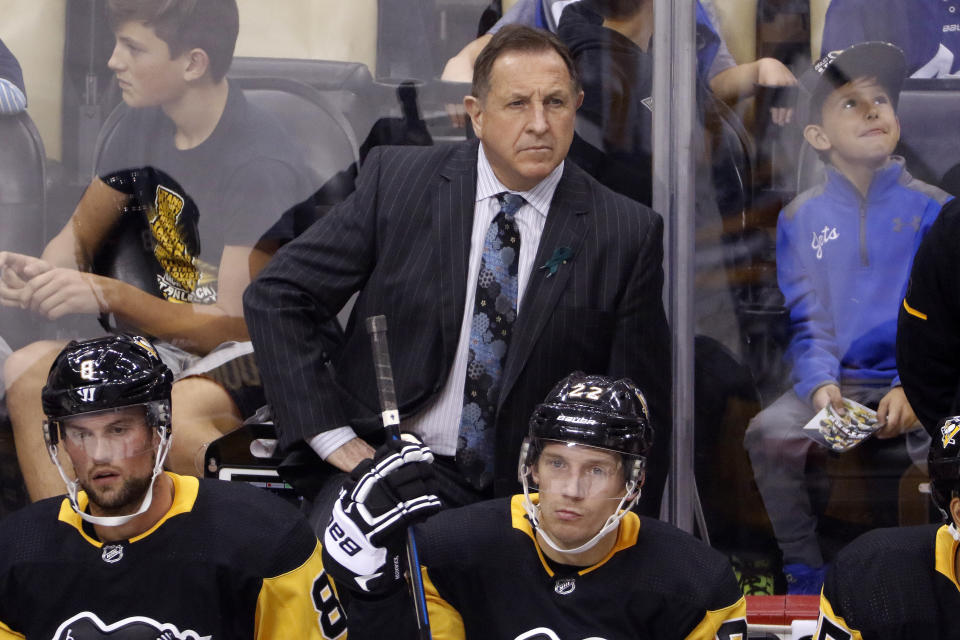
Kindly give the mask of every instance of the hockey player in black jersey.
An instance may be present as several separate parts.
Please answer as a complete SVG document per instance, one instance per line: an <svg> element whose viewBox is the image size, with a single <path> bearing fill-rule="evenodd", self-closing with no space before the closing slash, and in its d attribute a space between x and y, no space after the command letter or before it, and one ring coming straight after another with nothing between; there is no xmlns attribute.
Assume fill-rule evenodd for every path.
<svg viewBox="0 0 960 640"><path fill-rule="evenodd" d="M722 555L670 525L631 513L643 485L645 458L653 438L644 397L631 381L575 373L560 382L533 414L518 466L525 493L441 512L415 527L433 639L486 638L502 640L729 639L746 637L745 602L729 564ZM375 459L353 471L354 484L345 485L324 535L324 563L337 578L358 594L349 604L351 638L417 638L411 599L403 587L399 562L405 526L437 510L436 496L429 493L430 451L416 443L399 443L379 451Z"/></svg>
<svg viewBox="0 0 960 640"><path fill-rule="evenodd" d="M170 415L171 373L145 338L120 335L70 343L56 358L43 391L44 435L51 457L67 485L67 496L43 500L0 520L0 639L86 640L319 639L346 638L346 621L332 583L322 567L319 543L301 514L282 500L250 486L165 473L162 469L171 439ZM60 447L69 456L71 470L57 458Z"/></svg>
<svg viewBox="0 0 960 640"><path fill-rule="evenodd" d="M959 557L960 525L960 415L942 420L932 438L928 462L932 495L945 520L945 524L874 530L854 540L838 554L827 572L821 597L820 616L814 640L912 640L919 639L960 640L960 628L955 619L960 608Z"/></svg>

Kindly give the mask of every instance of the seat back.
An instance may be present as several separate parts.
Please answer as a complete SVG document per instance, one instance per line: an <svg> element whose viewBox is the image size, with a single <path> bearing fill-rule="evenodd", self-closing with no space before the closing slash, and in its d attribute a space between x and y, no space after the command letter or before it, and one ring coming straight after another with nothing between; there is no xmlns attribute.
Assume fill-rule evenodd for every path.
<svg viewBox="0 0 960 640"><path fill-rule="evenodd" d="M907 79L901 93L897 111L901 126L901 139L897 152L904 156L911 174L920 179L935 184L941 184L946 172L960 163L960 120L956 116L957 107L960 103L960 79Z"/></svg>
<svg viewBox="0 0 960 640"><path fill-rule="evenodd" d="M323 93L301 82L287 78L267 77L235 78L238 86L242 88L249 102L276 116L291 138L302 147L311 182L318 188L359 160L359 147L353 127L344 116Z"/></svg>
<svg viewBox="0 0 960 640"><path fill-rule="evenodd" d="M46 167L44 146L34 122L27 113L22 113L0 117L0 219L0 250L11 250L32 255L39 255L47 238L45 223L46 204L45 195Z"/></svg>
<svg viewBox="0 0 960 640"><path fill-rule="evenodd" d="M256 57L235 57L227 76L234 80L269 77L290 79L312 87L321 93L327 105L346 117L355 132L366 133L376 119L376 106L383 101L382 88L375 85L369 69L365 64L357 62L326 60Z"/></svg>
<svg viewBox="0 0 960 640"><path fill-rule="evenodd" d="M46 169L45 150L38 131L30 115L23 113L0 117L0 226L0 251L8 250L33 256L40 255L51 231L47 227L45 186L46 182ZM27 311L0 306L0 334L14 348L18 348L39 337L36 333L38 326L35 316Z"/></svg>

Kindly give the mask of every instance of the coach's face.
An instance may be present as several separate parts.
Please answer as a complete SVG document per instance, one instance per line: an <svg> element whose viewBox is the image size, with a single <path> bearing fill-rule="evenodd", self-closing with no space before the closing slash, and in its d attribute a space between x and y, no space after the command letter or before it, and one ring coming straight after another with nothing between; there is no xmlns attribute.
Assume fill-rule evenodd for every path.
<svg viewBox="0 0 960 640"><path fill-rule="evenodd" d="M536 52L509 51L497 58L492 66L489 90L484 97L465 97L465 106L496 177L510 190L528 191L546 177L565 157L572 141L576 111L583 99L583 92L575 92L570 75L562 58L553 50Z"/></svg>

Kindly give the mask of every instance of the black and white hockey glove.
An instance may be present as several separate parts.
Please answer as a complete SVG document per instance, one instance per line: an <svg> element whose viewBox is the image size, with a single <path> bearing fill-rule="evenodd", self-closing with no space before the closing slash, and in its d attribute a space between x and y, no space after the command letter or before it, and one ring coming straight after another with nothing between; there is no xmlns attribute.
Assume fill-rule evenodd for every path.
<svg viewBox="0 0 960 640"><path fill-rule="evenodd" d="M339 581L352 589L371 594L383 594L391 591L402 582L402 557L406 530L410 525L423 520L440 510L441 504L436 494L432 452L424 445L403 441L391 441L377 450L374 459L361 462L351 473L351 481L346 482L335 504L323 540L324 567Z"/></svg>

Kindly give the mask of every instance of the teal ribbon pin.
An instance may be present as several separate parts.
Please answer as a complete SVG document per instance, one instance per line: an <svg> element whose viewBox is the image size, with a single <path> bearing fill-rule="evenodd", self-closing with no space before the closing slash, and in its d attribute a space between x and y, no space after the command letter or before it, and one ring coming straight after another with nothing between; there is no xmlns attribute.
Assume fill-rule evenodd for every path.
<svg viewBox="0 0 960 640"><path fill-rule="evenodd" d="M550 259L543 265L538 268L541 270L547 270L546 277L550 277L556 273L561 264L565 264L569 259L573 257L573 252L571 248L566 246L561 246L556 249Z"/></svg>

